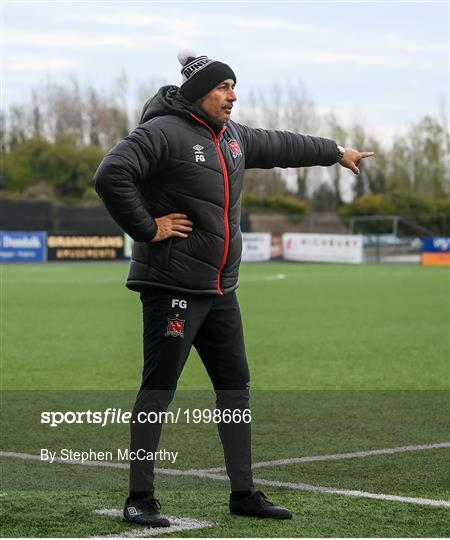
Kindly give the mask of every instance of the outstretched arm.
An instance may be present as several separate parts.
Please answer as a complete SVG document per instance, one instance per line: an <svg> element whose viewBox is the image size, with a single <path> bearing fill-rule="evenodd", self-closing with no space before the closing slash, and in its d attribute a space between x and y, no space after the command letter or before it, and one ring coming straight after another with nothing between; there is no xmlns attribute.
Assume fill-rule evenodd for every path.
<svg viewBox="0 0 450 540"><path fill-rule="evenodd" d="M319 165L328 166L337 163L339 154L337 145L334 141L325 138L308 136L286 131L252 128L239 124L235 124L241 136L245 152L245 168L267 168L280 167L284 168L291 167L303 167Z"/></svg>
<svg viewBox="0 0 450 540"><path fill-rule="evenodd" d="M336 142L330 139L299 134L287 131L257 129L239 124L235 124L241 136L245 150L246 168L257 168L290 167L329 166L337 163L340 157L340 153ZM351 148L346 148L344 154L339 162L343 166L351 169L355 174L359 174L359 166L361 159L374 155L374 152L359 152Z"/></svg>

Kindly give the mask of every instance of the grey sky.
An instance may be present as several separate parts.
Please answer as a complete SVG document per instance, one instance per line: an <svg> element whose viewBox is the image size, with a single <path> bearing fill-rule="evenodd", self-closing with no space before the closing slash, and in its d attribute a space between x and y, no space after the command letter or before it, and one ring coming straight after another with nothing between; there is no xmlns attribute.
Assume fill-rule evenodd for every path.
<svg viewBox="0 0 450 540"><path fill-rule="evenodd" d="M181 48L191 47L198 53L225 61L232 66L238 77L237 95L245 96L251 88L264 90L277 83L302 81L320 112L335 112L346 125L358 120L380 136L389 138L426 114L437 115L441 104L448 101L449 69L449 8L447 2L260 2L191 2L187 3L117 2L4 2L2 4L3 106L26 99L32 87L48 75L57 81L66 80L72 72L83 83L107 90L123 69L129 76L131 95L135 95L138 82L161 78L178 85L180 81L179 66L176 55Z"/></svg>

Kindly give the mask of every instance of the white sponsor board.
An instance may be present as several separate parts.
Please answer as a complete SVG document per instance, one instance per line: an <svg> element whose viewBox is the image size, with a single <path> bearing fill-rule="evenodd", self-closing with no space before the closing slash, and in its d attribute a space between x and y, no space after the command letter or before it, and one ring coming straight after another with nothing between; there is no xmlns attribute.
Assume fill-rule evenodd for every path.
<svg viewBox="0 0 450 540"><path fill-rule="evenodd" d="M283 248L283 258L287 260L311 262L325 262L363 264L363 239L361 235L342 235L320 234L286 233L282 236Z"/></svg>
<svg viewBox="0 0 450 540"><path fill-rule="evenodd" d="M243 262L249 262L268 261L271 257L271 233L243 233L242 236L243 240L242 259Z"/></svg>

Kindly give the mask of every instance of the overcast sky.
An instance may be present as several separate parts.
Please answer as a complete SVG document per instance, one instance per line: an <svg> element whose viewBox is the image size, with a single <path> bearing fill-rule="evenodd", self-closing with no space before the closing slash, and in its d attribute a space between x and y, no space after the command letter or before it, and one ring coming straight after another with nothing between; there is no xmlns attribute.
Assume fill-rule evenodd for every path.
<svg viewBox="0 0 450 540"><path fill-rule="evenodd" d="M131 95L136 95L137 82L158 78L178 85L181 80L176 55L179 50L187 47L230 64L238 76L237 95L246 95L250 88L267 89L274 83L302 81L320 112L335 112L346 125L358 120L380 136L389 138L426 114L437 116L441 103L448 100L449 70L449 2L365 2L231 2L79 2L60 1L52 2L2 2L3 107L28 97L32 88L48 75L59 82L74 74L82 84L91 84L100 89L108 89L123 69L129 76Z"/></svg>

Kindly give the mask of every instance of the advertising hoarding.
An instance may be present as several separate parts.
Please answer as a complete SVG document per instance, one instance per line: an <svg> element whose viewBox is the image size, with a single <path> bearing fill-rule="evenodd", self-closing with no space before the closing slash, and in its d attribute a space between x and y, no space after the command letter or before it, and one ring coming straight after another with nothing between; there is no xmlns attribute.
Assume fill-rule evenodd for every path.
<svg viewBox="0 0 450 540"><path fill-rule="evenodd" d="M429 266L450 266L450 237L425 237L423 243L422 264Z"/></svg>
<svg viewBox="0 0 450 540"><path fill-rule="evenodd" d="M55 260L119 260L124 258L124 240L122 235L87 235L65 234L48 235L48 260Z"/></svg>
<svg viewBox="0 0 450 540"><path fill-rule="evenodd" d="M282 238L283 246L283 256L284 260L311 262L321 262L342 263L359 264L363 263L363 240L361 235L343 235L321 234L295 233L285 233Z"/></svg>
<svg viewBox="0 0 450 540"><path fill-rule="evenodd" d="M242 262L258 262L271 260L271 233L243 233L242 236L243 241L242 256Z"/></svg>
<svg viewBox="0 0 450 540"><path fill-rule="evenodd" d="M43 232L17 231L0 231L0 262L3 263L9 262L13 263L18 262L44 262L47 258L47 233Z"/></svg>

